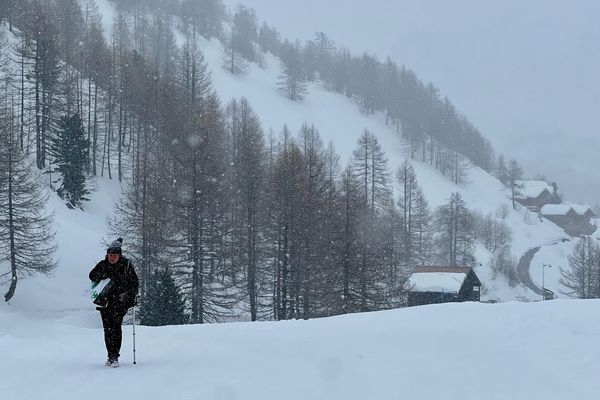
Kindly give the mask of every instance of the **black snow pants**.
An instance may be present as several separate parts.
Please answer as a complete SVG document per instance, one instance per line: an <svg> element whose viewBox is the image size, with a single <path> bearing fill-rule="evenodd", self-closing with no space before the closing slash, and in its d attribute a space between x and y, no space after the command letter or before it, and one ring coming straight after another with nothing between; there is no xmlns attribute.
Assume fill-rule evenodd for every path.
<svg viewBox="0 0 600 400"><path fill-rule="evenodd" d="M118 359L120 355L119 354L122 342L122 325L123 319L127 312L127 309L106 308L100 310L104 331L104 335L105 343L109 359Z"/></svg>

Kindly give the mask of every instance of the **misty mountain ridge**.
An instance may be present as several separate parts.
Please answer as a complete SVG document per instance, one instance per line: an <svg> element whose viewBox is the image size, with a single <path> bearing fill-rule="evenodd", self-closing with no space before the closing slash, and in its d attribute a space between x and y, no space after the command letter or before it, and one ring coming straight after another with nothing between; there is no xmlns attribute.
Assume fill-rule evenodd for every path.
<svg viewBox="0 0 600 400"><path fill-rule="evenodd" d="M590 0L581 0L568 4L561 1L533 2L526 5L516 0L484 5L472 0L460 0L450 3L440 0L421 2L376 0L369 2L353 2L350 7L341 0L293 2L275 3L268 0L248 0L244 3L254 7L260 17L268 21L277 21L277 25L287 37L310 40L315 31L323 30L339 43L348 45L357 55L365 51L383 56L388 55L417 71L422 80L434 82L485 135L493 144L496 151L517 159L530 176L544 175L552 181L558 182L564 194L573 201L596 204L600 195L598 187L589 184L596 180L594 163L598 137L595 133L599 122L594 110L600 87L593 72L599 68L600 60L593 48L600 36L600 31L592 16L600 11L598 3ZM232 9L238 2L227 0Z"/></svg>

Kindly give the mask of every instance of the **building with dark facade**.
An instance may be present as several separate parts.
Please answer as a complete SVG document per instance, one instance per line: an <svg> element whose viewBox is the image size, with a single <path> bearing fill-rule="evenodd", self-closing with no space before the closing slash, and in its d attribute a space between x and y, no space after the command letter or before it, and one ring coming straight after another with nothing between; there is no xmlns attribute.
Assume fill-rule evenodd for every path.
<svg viewBox="0 0 600 400"><path fill-rule="evenodd" d="M515 200L519 203L533 212L539 212L541 208L548 204L557 204L561 203L560 195L556 184L550 184L544 181L538 181L533 180L529 181L515 181L516 189Z"/></svg>
<svg viewBox="0 0 600 400"><path fill-rule="evenodd" d="M585 205L571 204L560 204L558 205L546 205L541 210L541 215L559 226L565 230L565 232L571 236L578 236L591 235L596 231L597 227L591 220L596 217L591 207Z"/></svg>
<svg viewBox="0 0 600 400"><path fill-rule="evenodd" d="M407 282L408 294L407 306L412 306L452 302L480 301L481 282L471 267L433 266L416 266Z"/></svg>

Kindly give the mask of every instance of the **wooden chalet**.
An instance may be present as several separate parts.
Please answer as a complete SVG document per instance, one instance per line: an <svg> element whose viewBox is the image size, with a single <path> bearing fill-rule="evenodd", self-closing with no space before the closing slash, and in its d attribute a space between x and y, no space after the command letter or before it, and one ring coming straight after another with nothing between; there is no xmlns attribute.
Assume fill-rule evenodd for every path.
<svg viewBox="0 0 600 400"><path fill-rule="evenodd" d="M412 306L450 302L480 301L481 283L472 268L461 266L457 267L445 266L416 266L407 282L408 294L407 306Z"/></svg>
<svg viewBox="0 0 600 400"><path fill-rule="evenodd" d="M593 234L597 229L596 225L592 223L591 219L596 217L590 206L575 204L561 204L555 205L553 204L544 206L541 210L542 216L553 222L565 230L566 233L572 236L581 236Z"/></svg>
<svg viewBox="0 0 600 400"><path fill-rule="evenodd" d="M561 200L558 194L558 189L556 184L549 184L544 181L522 181L515 181L516 191L515 200L525 207L534 212L539 212L546 204L560 204Z"/></svg>

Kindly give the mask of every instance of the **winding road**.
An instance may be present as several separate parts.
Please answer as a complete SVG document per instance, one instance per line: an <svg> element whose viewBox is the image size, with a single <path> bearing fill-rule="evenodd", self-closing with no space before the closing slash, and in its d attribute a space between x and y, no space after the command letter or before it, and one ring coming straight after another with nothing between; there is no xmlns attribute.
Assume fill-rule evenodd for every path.
<svg viewBox="0 0 600 400"><path fill-rule="evenodd" d="M535 254L542 248L538 246L527 251L520 259L518 263L517 269L517 273L520 280L524 285L530 289L535 293L541 296L543 295L542 289L535 284L532 280L529 273L530 268L530 264Z"/></svg>
<svg viewBox="0 0 600 400"><path fill-rule="evenodd" d="M541 296L543 295L543 291L541 287L537 286L532 280L530 274L531 262L535 255L541 248L543 246L552 246L561 242L566 242L571 239L565 238L561 238L557 240L553 240L541 246L535 247L528 250L520 259L517 266L517 273L518 277L522 284L529 288L535 293Z"/></svg>

